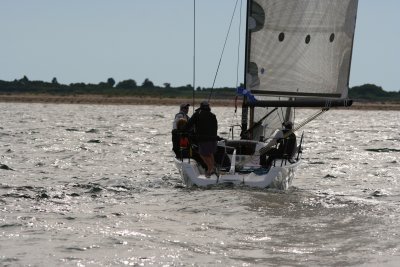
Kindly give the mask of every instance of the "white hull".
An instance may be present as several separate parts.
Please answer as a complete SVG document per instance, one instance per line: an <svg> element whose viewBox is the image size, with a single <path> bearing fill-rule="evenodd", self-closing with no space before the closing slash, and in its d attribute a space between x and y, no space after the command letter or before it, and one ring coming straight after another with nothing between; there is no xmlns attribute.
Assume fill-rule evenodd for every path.
<svg viewBox="0 0 400 267"><path fill-rule="evenodd" d="M301 160L291 163L286 160L276 160L275 165L270 168L270 170L247 172L237 172L233 171L225 172L220 172L218 177L214 174L207 178L205 175L204 170L194 159L184 159L182 160L174 158L174 162L180 173L183 182L189 187L193 186L206 187L219 184L230 184L261 188L274 188L284 190L288 189L291 183L294 178L295 170L301 162Z"/></svg>

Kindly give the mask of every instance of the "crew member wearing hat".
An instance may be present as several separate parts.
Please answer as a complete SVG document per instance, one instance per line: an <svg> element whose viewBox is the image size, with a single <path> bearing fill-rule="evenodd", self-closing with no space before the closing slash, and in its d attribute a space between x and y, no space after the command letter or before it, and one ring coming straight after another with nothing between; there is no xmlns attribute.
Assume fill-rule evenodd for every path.
<svg viewBox="0 0 400 267"><path fill-rule="evenodd" d="M187 121L191 118L187 115L188 113L190 104L186 103L184 103L180 105L180 109L178 113L175 116L173 123L173 130L176 129L177 129L177 122L181 119L185 119Z"/></svg>
<svg viewBox="0 0 400 267"><path fill-rule="evenodd" d="M201 157L207 166L206 176L209 178L214 171L214 154L217 149L217 137L218 123L215 114L212 113L209 103L206 101L202 101L200 106L189 120L186 126L186 129L190 129L194 127L195 134L197 141L199 149L199 153Z"/></svg>
<svg viewBox="0 0 400 267"><path fill-rule="evenodd" d="M261 165L267 168L270 168L274 160L280 158L287 158L289 159L293 157L297 147L296 136L292 130L294 124L290 121L282 122L283 129L277 131L274 136L266 146L267 152L261 155L260 156L260 165ZM273 148L273 146L277 146ZM267 158L268 155L268 160Z"/></svg>
<svg viewBox="0 0 400 267"><path fill-rule="evenodd" d="M187 134L188 133L184 134L184 126L190 118L187 114L189 109L190 104L184 103L180 105L180 109L178 113L175 116L173 123L173 128L171 133L172 135L172 145L173 145L172 149L175 153L176 157L183 158L181 157L186 157L190 154L188 153L182 153L182 148L181 150L180 142L182 138L186 138Z"/></svg>

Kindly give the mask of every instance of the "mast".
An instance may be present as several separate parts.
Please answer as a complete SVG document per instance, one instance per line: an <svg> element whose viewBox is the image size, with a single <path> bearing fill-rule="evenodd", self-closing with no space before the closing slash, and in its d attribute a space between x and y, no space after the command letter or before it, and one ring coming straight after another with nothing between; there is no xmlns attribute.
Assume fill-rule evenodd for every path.
<svg viewBox="0 0 400 267"><path fill-rule="evenodd" d="M247 85L247 80L246 76L248 68L249 63L250 49L250 38L249 23L249 19L251 12L251 1L253 0L247 0L246 15L246 25L245 29L246 29L245 48L245 52L244 73L244 86L246 89ZM241 138L243 133L247 130L248 124L248 108L246 96L243 97L242 110L242 121Z"/></svg>

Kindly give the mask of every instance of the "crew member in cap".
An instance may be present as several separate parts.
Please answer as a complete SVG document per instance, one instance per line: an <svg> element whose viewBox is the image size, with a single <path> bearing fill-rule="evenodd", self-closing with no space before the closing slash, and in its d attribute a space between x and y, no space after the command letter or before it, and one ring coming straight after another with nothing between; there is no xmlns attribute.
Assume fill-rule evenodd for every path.
<svg viewBox="0 0 400 267"><path fill-rule="evenodd" d="M270 168L274 160L280 158L285 158L289 159L293 157L297 147L296 136L292 130L294 124L290 121L285 121L287 122L282 123L283 129L277 131L274 136L266 146L267 152L261 155L260 156L260 163L263 167Z"/></svg>
<svg viewBox="0 0 400 267"><path fill-rule="evenodd" d="M187 136L187 132L183 137L184 131L183 126L179 129L179 125L182 125L186 124L190 117L186 114L188 114L190 104L184 103L180 105L180 109L178 113L175 115L173 123L173 128L171 133L172 135L172 145L173 145L172 149L175 153L177 158L187 157L186 152L184 156L182 153L182 149L180 147L180 142L181 138Z"/></svg>
<svg viewBox="0 0 400 267"><path fill-rule="evenodd" d="M217 137L218 123L215 114L212 113L209 103L206 101L202 101L200 106L189 120L186 126L186 129L190 129L194 127L195 134L199 150L200 157L201 157L207 166L206 176L209 178L214 171L214 154L217 150Z"/></svg>
<svg viewBox="0 0 400 267"><path fill-rule="evenodd" d="M175 115L173 123L173 130L176 129L177 129L177 122L181 119L185 119L187 121L191 118L188 115L189 108L190 104L186 103L184 103L180 105L180 109L178 113Z"/></svg>

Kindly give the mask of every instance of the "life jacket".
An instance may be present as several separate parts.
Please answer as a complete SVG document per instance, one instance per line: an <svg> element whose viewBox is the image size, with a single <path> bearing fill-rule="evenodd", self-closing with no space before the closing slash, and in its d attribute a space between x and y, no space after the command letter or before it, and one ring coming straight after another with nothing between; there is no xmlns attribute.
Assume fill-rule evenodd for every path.
<svg viewBox="0 0 400 267"><path fill-rule="evenodd" d="M180 149L187 149L189 146L189 139L187 137L183 136L181 136L179 142Z"/></svg>

